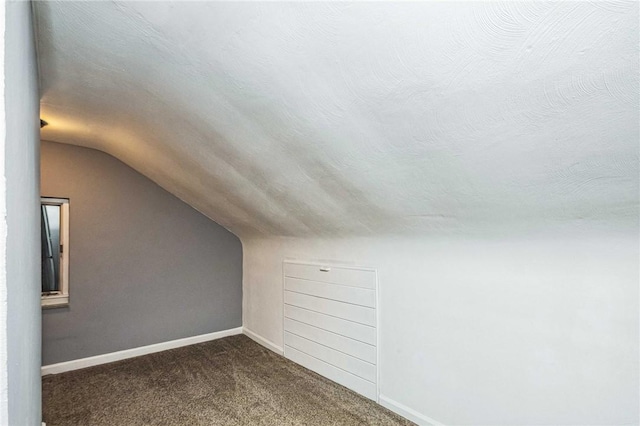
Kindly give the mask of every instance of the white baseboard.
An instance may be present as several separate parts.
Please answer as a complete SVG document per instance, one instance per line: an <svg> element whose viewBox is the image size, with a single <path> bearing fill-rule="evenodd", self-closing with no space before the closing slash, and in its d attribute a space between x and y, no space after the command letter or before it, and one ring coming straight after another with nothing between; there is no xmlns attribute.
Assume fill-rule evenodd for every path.
<svg viewBox="0 0 640 426"><path fill-rule="evenodd" d="M390 410L421 426L444 426L443 424L404 405L399 403L394 400L383 395L379 395L379 404Z"/></svg>
<svg viewBox="0 0 640 426"><path fill-rule="evenodd" d="M113 362L121 360L181 347L214 340L229 336L242 334L244 328L238 327L236 328L200 335L144 346L100 355L75 360L42 366L41 373L43 376L65 372L89 367Z"/></svg>
<svg viewBox="0 0 640 426"><path fill-rule="evenodd" d="M265 347L281 355L285 354L283 348L268 340L259 335L245 327L243 327L243 333L256 342Z"/></svg>

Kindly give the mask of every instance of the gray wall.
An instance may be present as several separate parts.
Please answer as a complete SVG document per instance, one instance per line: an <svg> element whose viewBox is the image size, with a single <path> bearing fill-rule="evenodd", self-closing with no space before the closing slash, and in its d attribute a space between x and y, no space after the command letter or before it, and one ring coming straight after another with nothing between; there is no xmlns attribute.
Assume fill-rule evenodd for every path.
<svg viewBox="0 0 640 426"><path fill-rule="evenodd" d="M5 102L7 123L5 153L5 163L7 215L7 304L8 415L10 425L40 425L40 343L40 224L38 212L39 198L39 104L34 36L29 2L6 2L5 64Z"/></svg>
<svg viewBox="0 0 640 426"><path fill-rule="evenodd" d="M50 142L41 142L41 156L42 196L70 198L70 307L43 311L43 365L107 353L242 326L242 245L237 237L113 157L95 150Z"/></svg>

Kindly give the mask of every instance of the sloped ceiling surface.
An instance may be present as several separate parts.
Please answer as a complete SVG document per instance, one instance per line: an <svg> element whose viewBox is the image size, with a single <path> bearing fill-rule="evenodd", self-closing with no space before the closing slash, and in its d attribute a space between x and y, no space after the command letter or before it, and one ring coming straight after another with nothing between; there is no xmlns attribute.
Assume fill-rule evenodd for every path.
<svg viewBox="0 0 640 426"><path fill-rule="evenodd" d="M50 124L42 130L42 139L96 148L117 157L238 235L314 236L492 232L501 229L538 229L585 221L632 229L638 225L638 6L637 2L328 3L36 2L43 118Z"/></svg>

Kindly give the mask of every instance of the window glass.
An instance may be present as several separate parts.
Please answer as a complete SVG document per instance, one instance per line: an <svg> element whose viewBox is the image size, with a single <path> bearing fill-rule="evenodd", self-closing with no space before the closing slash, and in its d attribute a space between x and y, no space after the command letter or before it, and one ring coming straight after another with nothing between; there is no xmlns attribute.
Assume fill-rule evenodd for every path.
<svg viewBox="0 0 640 426"><path fill-rule="evenodd" d="M42 247L42 292L45 293L60 291L60 205L41 205L41 221L42 225L41 229Z"/></svg>
<svg viewBox="0 0 640 426"><path fill-rule="evenodd" d="M60 198L41 198L41 261L42 277L41 288L42 294L41 299L43 307L59 307L68 306L69 300L69 200Z"/></svg>

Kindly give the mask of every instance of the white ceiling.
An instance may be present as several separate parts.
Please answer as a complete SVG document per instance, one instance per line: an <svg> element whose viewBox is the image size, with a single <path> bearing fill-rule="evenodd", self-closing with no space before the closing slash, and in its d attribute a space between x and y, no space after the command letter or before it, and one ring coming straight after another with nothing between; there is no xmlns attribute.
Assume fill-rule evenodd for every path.
<svg viewBox="0 0 640 426"><path fill-rule="evenodd" d="M43 139L91 147L110 153L238 235L333 236L448 232L459 234L549 229L583 222L636 230L638 215L638 32L638 2L326 3L34 2L37 17L43 118L50 123L42 132Z"/></svg>

